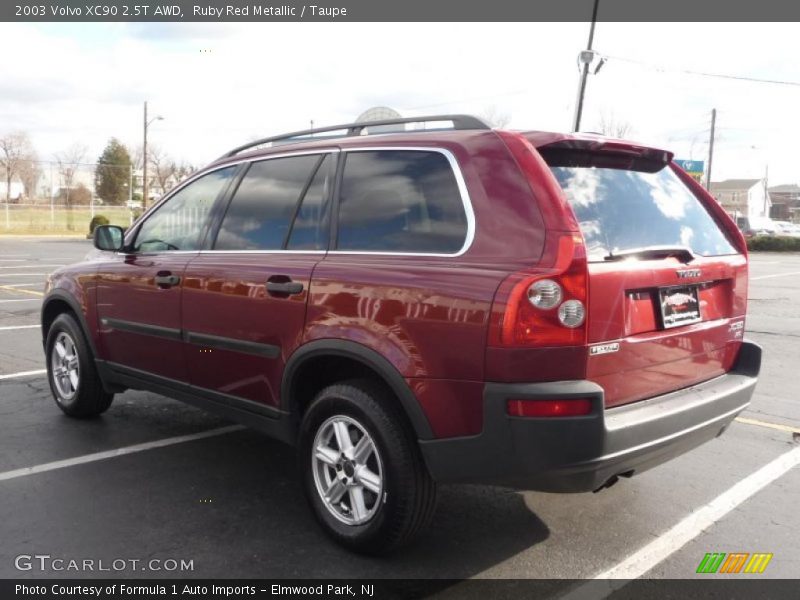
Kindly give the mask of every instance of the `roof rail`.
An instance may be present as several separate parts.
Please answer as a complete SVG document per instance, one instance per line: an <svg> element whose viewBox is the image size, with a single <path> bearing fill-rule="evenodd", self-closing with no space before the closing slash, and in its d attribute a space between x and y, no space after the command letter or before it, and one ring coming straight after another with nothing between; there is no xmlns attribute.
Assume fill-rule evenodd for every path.
<svg viewBox="0 0 800 600"><path fill-rule="evenodd" d="M223 155L220 159L234 156L248 149L267 144L281 141L290 143L295 138L301 138L295 142L310 141L313 134L342 130L346 130L345 134L338 136L325 136L329 138L340 137L347 137L360 135L365 128L398 124L449 121L453 123L452 130L487 130L492 128L480 118L468 115L453 114L451 115L438 115L418 117L411 117L351 123L297 131L253 141L235 148Z"/></svg>

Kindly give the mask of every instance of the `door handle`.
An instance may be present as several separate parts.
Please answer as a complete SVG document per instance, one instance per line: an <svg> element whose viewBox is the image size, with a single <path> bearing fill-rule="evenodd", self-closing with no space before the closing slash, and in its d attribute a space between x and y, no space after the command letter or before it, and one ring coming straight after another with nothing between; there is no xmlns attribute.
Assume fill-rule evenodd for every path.
<svg viewBox="0 0 800 600"><path fill-rule="evenodd" d="M160 272L155 276L154 280L156 285L160 287L167 288L178 285L182 279L178 276L168 273Z"/></svg>
<svg viewBox="0 0 800 600"><path fill-rule="evenodd" d="M271 294L280 295L295 295L303 292L304 286L302 282L296 282L289 280L291 281L267 281L266 286L267 291Z"/></svg>

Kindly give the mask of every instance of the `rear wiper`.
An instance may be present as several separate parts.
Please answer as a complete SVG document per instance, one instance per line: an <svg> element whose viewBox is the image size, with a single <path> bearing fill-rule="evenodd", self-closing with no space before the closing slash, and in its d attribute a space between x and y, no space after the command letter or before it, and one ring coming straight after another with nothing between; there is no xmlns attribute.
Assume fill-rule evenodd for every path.
<svg viewBox="0 0 800 600"><path fill-rule="evenodd" d="M687 263L693 261L695 256L690 248L683 246L650 246L646 247L630 249L618 251L609 251L608 255L604 257L604 261L616 261L628 258L655 259L671 257L675 257L682 262Z"/></svg>

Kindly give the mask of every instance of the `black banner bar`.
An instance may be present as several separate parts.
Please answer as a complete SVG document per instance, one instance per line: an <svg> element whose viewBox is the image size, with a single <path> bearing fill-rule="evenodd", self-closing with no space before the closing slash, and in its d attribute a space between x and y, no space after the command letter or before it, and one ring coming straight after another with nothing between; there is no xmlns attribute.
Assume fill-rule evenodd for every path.
<svg viewBox="0 0 800 600"><path fill-rule="evenodd" d="M290 22L526 22L591 21L593 0L415 0L312 0L271 2L262 0L165 0L157 2L152 0L4 0L0 5L0 21L57 22ZM800 3L789 0L662 0L599 0L598 21L637 22L747 22L800 21Z"/></svg>
<svg viewBox="0 0 800 600"><path fill-rule="evenodd" d="M517 580L513 579L437 580L206 580L165 579L157 580L102 580L80 579L50 580L0 580L0 597L4 600L32 598L43 600L88 599L119 600L139 599L198 598L205 600L258 599L277 600L303 598L326 600L413 600L430 597L465 600L509 600L554 599L577 597L590 599L637 600L686 599L699 600L776 600L797 597L797 580L725 577L711 575L706 579L678 580Z"/></svg>

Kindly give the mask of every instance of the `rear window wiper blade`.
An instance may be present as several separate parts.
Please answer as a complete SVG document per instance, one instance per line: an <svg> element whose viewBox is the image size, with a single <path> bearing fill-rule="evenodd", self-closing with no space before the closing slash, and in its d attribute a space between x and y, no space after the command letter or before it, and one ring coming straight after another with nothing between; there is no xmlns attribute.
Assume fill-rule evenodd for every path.
<svg viewBox="0 0 800 600"><path fill-rule="evenodd" d="M683 262L688 263L695 259L695 255L690 248L683 246L649 246L645 247L615 251L610 250L603 260L608 261L614 261L623 260L628 258L657 259L670 257L674 257Z"/></svg>

